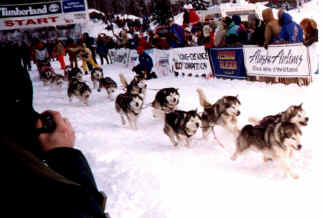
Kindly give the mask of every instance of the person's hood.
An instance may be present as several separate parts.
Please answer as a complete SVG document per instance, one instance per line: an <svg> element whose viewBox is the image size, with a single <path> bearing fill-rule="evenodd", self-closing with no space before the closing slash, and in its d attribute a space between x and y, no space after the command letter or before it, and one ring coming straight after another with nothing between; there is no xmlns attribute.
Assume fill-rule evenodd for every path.
<svg viewBox="0 0 322 218"><path fill-rule="evenodd" d="M287 25L288 24L292 22L292 16L285 12L283 12L281 16L281 18L283 22L283 24Z"/></svg>
<svg viewBox="0 0 322 218"><path fill-rule="evenodd" d="M236 25L240 25L241 23L241 17L238 15L234 15L233 14L232 19Z"/></svg>
<svg viewBox="0 0 322 218"><path fill-rule="evenodd" d="M263 10L262 15L264 22L267 23L273 20L274 20L274 18L273 13L271 8L266 8L268 9Z"/></svg>

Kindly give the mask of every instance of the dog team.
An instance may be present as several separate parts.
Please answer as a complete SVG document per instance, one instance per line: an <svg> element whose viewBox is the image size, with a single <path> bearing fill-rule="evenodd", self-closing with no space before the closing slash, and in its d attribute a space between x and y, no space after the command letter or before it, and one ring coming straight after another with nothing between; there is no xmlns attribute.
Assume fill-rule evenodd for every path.
<svg viewBox="0 0 322 218"><path fill-rule="evenodd" d="M279 114L267 116L261 120L253 118L249 118L251 125L246 125L240 130L237 125L237 119L240 114L239 107L241 104L237 96L224 96L218 100L213 104L209 102L203 90L199 89L196 90L199 97L200 104L203 108L203 112L199 113L195 110L187 111L177 110L180 96L177 88L165 88L160 90L156 93L155 98L151 105L152 109L153 117L164 120L164 126L163 131L167 135L174 146L184 144L189 147L192 139L200 127L203 139L206 140L211 132L222 147L222 145L215 135L214 126L220 126L229 131L236 137L236 150L231 159L235 160L241 155L251 150L259 152L263 154L263 160L266 162L270 160L276 162L286 175L289 175L296 179L299 176L290 169L289 163L294 151L299 151L302 147L300 141L302 132L301 128L307 125L309 119L305 114L302 104L298 106L291 106ZM120 80L125 92L118 95L115 100L115 109L120 115L122 124L126 126L126 119L132 129L137 129L137 120L143 109L147 86L144 75L135 75L132 81L128 83L123 74L120 74ZM87 105L91 94L91 90L87 84L82 81L82 71L78 68L71 69L68 65L65 70L65 80L68 80L68 90L67 92L70 102L74 96ZM112 100L118 87L116 82L109 77L104 77L102 68L94 68L91 72L91 79L93 83L93 88L99 91L103 88L106 90L108 98ZM62 77L57 76L42 78L40 79L46 84L47 82L54 83L58 85L62 84Z"/></svg>

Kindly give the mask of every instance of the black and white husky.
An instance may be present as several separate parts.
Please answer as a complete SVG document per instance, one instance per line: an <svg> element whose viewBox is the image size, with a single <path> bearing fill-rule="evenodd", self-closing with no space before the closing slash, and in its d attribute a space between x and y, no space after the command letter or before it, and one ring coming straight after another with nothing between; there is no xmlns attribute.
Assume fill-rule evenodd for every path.
<svg viewBox="0 0 322 218"><path fill-rule="evenodd" d="M94 68L91 72L91 79L93 83L93 87L95 90L97 86L98 87L100 81L103 77L103 72L102 68L99 68L98 67Z"/></svg>
<svg viewBox="0 0 322 218"><path fill-rule="evenodd" d="M123 74L119 74L121 83L126 90L126 93L137 95L139 95L144 99L146 92L147 86L146 81L144 77L144 75L135 75L135 76L129 84L128 83L126 80L125 76Z"/></svg>
<svg viewBox="0 0 322 218"><path fill-rule="evenodd" d="M152 109L153 115L153 117L164 117L164 114L167 113L174 111L177 109L177 105L179 104L179 100L180 96L177 88L165 88L160 90L156 93L156 95L154 100L152 103L153 111Z"/></svg>
<svg viewBox="0 0 322 218"><path fill-rule="evenodd" d="M293 123L299 127L300 128L304 126L307 126L309 119L306 115L305 111L302 106L302 104L298 105L294 105L290 106L284 111L278 114L274 115L270 115L265 117L261 120L259 120L255 118L249 118L250 122L255 125L259 125L265 128L266 127L271 124L277 123L280 122L288 122Z"/></svg>
<svg viewBox="0 0 322 218"><path fill-rule="evenodd" d="M178 146L180 144L184 141L186 146L190 147L192 136L195 135L197 131L201 125L201 122L200 117L196 110L187 111L189 112L184 111L177 110L166 114L165 115L164 133L167 135L174 146Z"/></svg>
<svg viewBox="0 0 322 218"><path fill-rule="evenodd" d="M237 137L239 130L237 124L237 118L240 114L239 107L241 103L240 102L237 96L225 96L218 100L216 103L212 104L207 100L203 90L197 89L199 96L200 103L204 110L201 117L202 122L202 126L203 138L206 140L211 130L216 138L214 131L214 126L218 125L230 131Z"/></svg>
<svg viewBox="0 0 322 218"><path fill-rule="evenodd" d="M103 87L106 90L108 98L111 99L115 98L114 97L115 92L116 94L117 87L118 87L116 82L114 80L109 77L104 77L99 80L99 85L98 92L100 92Z"/></svg>
<svg viewBox="0 0 322 218"><path fill-rule="evenodd" d="M51 77L50 82L52 86L57 86L61 88L63 85L65 79L63 75L57 74L56 73Z"/></svg>
<svg viewBox="0 0 322 218"><path fill-rule="evenodd" d="M276 122L263 126L259 125L257 126L247 125L243 127L236 141L236 151L231 158L232 160L236 160L238 156L243 154L249 150L257 151L262 153L265 161L272 160L283 170L286 175L289 175L296 179L300 177L290 169L289 162L291 158L294 151L299 151L302 147L300 142L301 134L302 134L300 128L296 124L289 122Z"/></svg>
<svg viewBox="0 0 322 218"><path fill-rule="evenodd" d="M115 103L115 107L116 111L120 114L122 124L125 125L126 123L125 117L126 117L128 121L131 128L133 129L137 129L137 119L140 114L142 110L143 104L143 100L141 96L135 94L125 93L117 96Z"/></svg>
<svg viewBox="0 0 322 218"><path fill-rule="evenodd" d="M77 98L86 105L90 104L89 103L88 101L91 94L91 90L88 85L84 82L80 81L76 79L72 79L69 83L67 93L70 102L72 102L72 97L74 96Z"/></svg>
<svg viewBox="0 0 322 218"><path fill-rule="evenodd" d="M70 81L75 79L79 81L82 81L82 78L83 74L80 68L76 67L74 68L70 69L72 70L68 70L69 69L69 67L66 72L66 69L65 69L67 76L68 81L70 82Z"/></svg>

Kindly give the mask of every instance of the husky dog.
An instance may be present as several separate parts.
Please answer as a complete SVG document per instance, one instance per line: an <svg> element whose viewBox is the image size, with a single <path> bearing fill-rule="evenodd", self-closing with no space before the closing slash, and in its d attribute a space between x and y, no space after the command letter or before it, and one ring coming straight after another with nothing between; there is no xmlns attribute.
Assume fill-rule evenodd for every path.
<svg viewBox="0 0 322 218"><path fill-rule="evenodd" d="M64 70L64 80L67 81L68 81L68 76L72 70L72 67L68 65L67 65Z"/></svg>
<svg viewBox="0 0 322 218"><path fill-rule="evenodd" d="M121 83L122 84L125 89L126 87L126 93L137 95L139 95L144 99L146 92L147 86L146 81L144 77L144 75L135 75L135 76L129 85L126 80L126 79L123 74L119 74Z"/></svg>
<svg viewBox="0 0 322 218"><path fill-rule="evenodd" d="M76 68L72 68L71 71L69 71L67 75L68 79L68 81L70 81L76 79L80 81L82 81L82 72L80 68L74 67Z"/></svg>
<svg viewBox="0 0 322 218"><path fill-rule="evenodd" d="M154 117L158 117L158 114L162 115L162 114L171 112L177 109L177 105L179 104L179 100L180 96L178 90L179 89L171 88L165 88L158 91L153 102L152 103L153 111L153 115Z"/></svg>
<svg viewBox="0 0 322 218"><path fill-rule="evenodd" d="M101 79L103 78L103 72L102 68L99 68L98 67L94 68L91 72L91 79L93 83L93 87L95 90L98 85L100 80Z"/></svg>
<svg viewBox="0 0 322 218"><path fill-rule="evenodd" d="M57 74L55 74L51 77L50 82L52 85L55 85L61 88L63 84L64 80L65 79L63 75Z"/></svg>
<svg viewBox="0 0 322 218"><path fill-rule="evenodd" d="M294 178L298 178L298 175L294 174L291 170L288 163L292 155L293 151L301 150L302 146L300 143L301 130L296 124L289 122L279 122L273 123L265 127L261 126L257 126L247 125L242 129L237 139L237 146L236 151L231 158L232 160L236 160L237 157L243 153L248 150L253 150L258 151L263 153L265 162L270 159L279 164L279 165L284 171L286 175L290 175Z"/></svg>
<svg viewBox="0 0 322 218"><path fill-rule="evenodd" d="M287 110L275 115L265 116L262 120L258 120L254 118L249 118L249 120L252 124L261 126L265 128L271 124L281 122L288 122L293 123L299 127L300 128L304 126L307 126L309 119L306 115L304 109L302 108L302 104L298 106L293 105L287 108Z"/></svg>
<svg viewBox="0 0 322 218"><path fill-rule="evenodd" d="M217 125L224 127L226 129L230 130L233 134L237 136L239 134L239 130L237 126L237 118L240 114L240 111L238 109L241 103L238 99L238 96L225 96L220 99L214 104L209 103L202 89L197 89L201 106L205 109L201 116L203 137L206 140L211 130L213 133L215 138L216 138L213 127Z"/></svg>
<svg viewBox="0 0 322 218"><path fill-rule="evenodd" d="M116 82L109 77L104 77L106 78L101 78L99 81L99 85L98 92L100 92L102 88L105 88L109 99L113 99L113 96L117 88L117 86Z"/></svg>
<svg viewBox="0 0 322 218"><path fill-rule="evenodd" d="M131 128L133 129L137 129L137 124L136 126L137 119L142 110L143 102L143 98L139 95L134 95L129 93L125 93L117 96L115 103L115 108L116 110L120 115L123 126L124 125L126 124L125 116L126 117L128 121Z"/></svg>
<svg viewBox="0 0 322 218"><path fill-rule="evenodd" d="M49 66L45 66L41 67L39 74L40 72L40 79L43 83L44 85L48 85L50 83L51 79L54 74L53 69Z"/></svg>
<svg viewBox="0 0 322 218"><path fill-rule="evenodd" d="M192 110L187 112L178 110L165 114L165 119L164 132L170 139L170 140L174 146L176 146L180 144L183 139L188 147L189 147L191 143L191 139L193 135L195 135L198 129L201 125L201 120L199 115L196 110Z"/></svg>
<svg viewBox="0 0 322 218"><path fill-rule="evenodd" d="M82 102L86 105L88 105L88 101L91 94L91 90L87 84L76 79L72 79L69 83L68 89L67 92L69 99L70 102L72 102L72 97L74 96L76 97Z"/></svg>

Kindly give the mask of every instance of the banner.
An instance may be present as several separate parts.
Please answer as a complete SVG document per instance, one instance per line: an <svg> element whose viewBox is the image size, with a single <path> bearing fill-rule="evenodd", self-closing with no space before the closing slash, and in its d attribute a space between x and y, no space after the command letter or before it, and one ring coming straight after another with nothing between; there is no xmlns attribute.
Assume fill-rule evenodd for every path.
<svg viewBox="0 0 322 218"><path fill-rule="evenodd" d="M172 72L177 76L200 77L207 77L212 74L212 68L211 70L208 54L203 46L199 46L201 47L191 47L179 48L171 49L170 52L170 56L169 61Z"/></svg>
<svg viewBox="0 0 322 218"><path fill-rule="evenodd" d="M215 76L220 77L232 78L239 79L245 79L246 75L244 63L243 50L242 48L217 48L215 49L211 49L210 52L210 58Z"/></svg>
<svg viewBox="0 0 322 218"><path fill-rule="evenodd" d="M169 51L167 50L153 49L149 49L144 51L152 58L153 62L153 67L151 72L155 72L158 77L161 77L168 76L170 72L169 57ZM138 54L136 50L130 50L129 52L129 56L128 67L130 70L139 63L139 58Z"/></svg>
<svg viewBox="0 0 322 218"><path fill-rule="evenodd" d="M154 67L155 71L154 71L157 75L159 77L164 77L169 75L170 73L169 57L170 55L168 50L165 50L155 49L155 60Z"/></svg>
<svg viewBox="0 0 322 218"><path fill-rule="evenodd" d="M127 65L129 60L129 56L130 50L125 48L120 48L122 49L110 49L109 51L109 55L111 59L112 63L113 65L114 63Z"/></svg>
<svg viewBox="0 0 322 218"><path fill-rule="evenodd" d="M263 47L251 46L243 46L245 63L247 71L247 76L253 76L276 77L307 77L311 75L310 57L309 56L307 47L302 44L285 44L281 45L275 45L269 46L267 50Z"/></svg>
<svg viewBox="0 0 322 218"><path fill-rule="evenodd" d="M42 27L73 24L79 23L83 23L88 21L87 5L85 0L61 0L57 1L53 1L40 3L12 4L6 5L0 5L0 30L16 29L29 28Z"/></svg>

